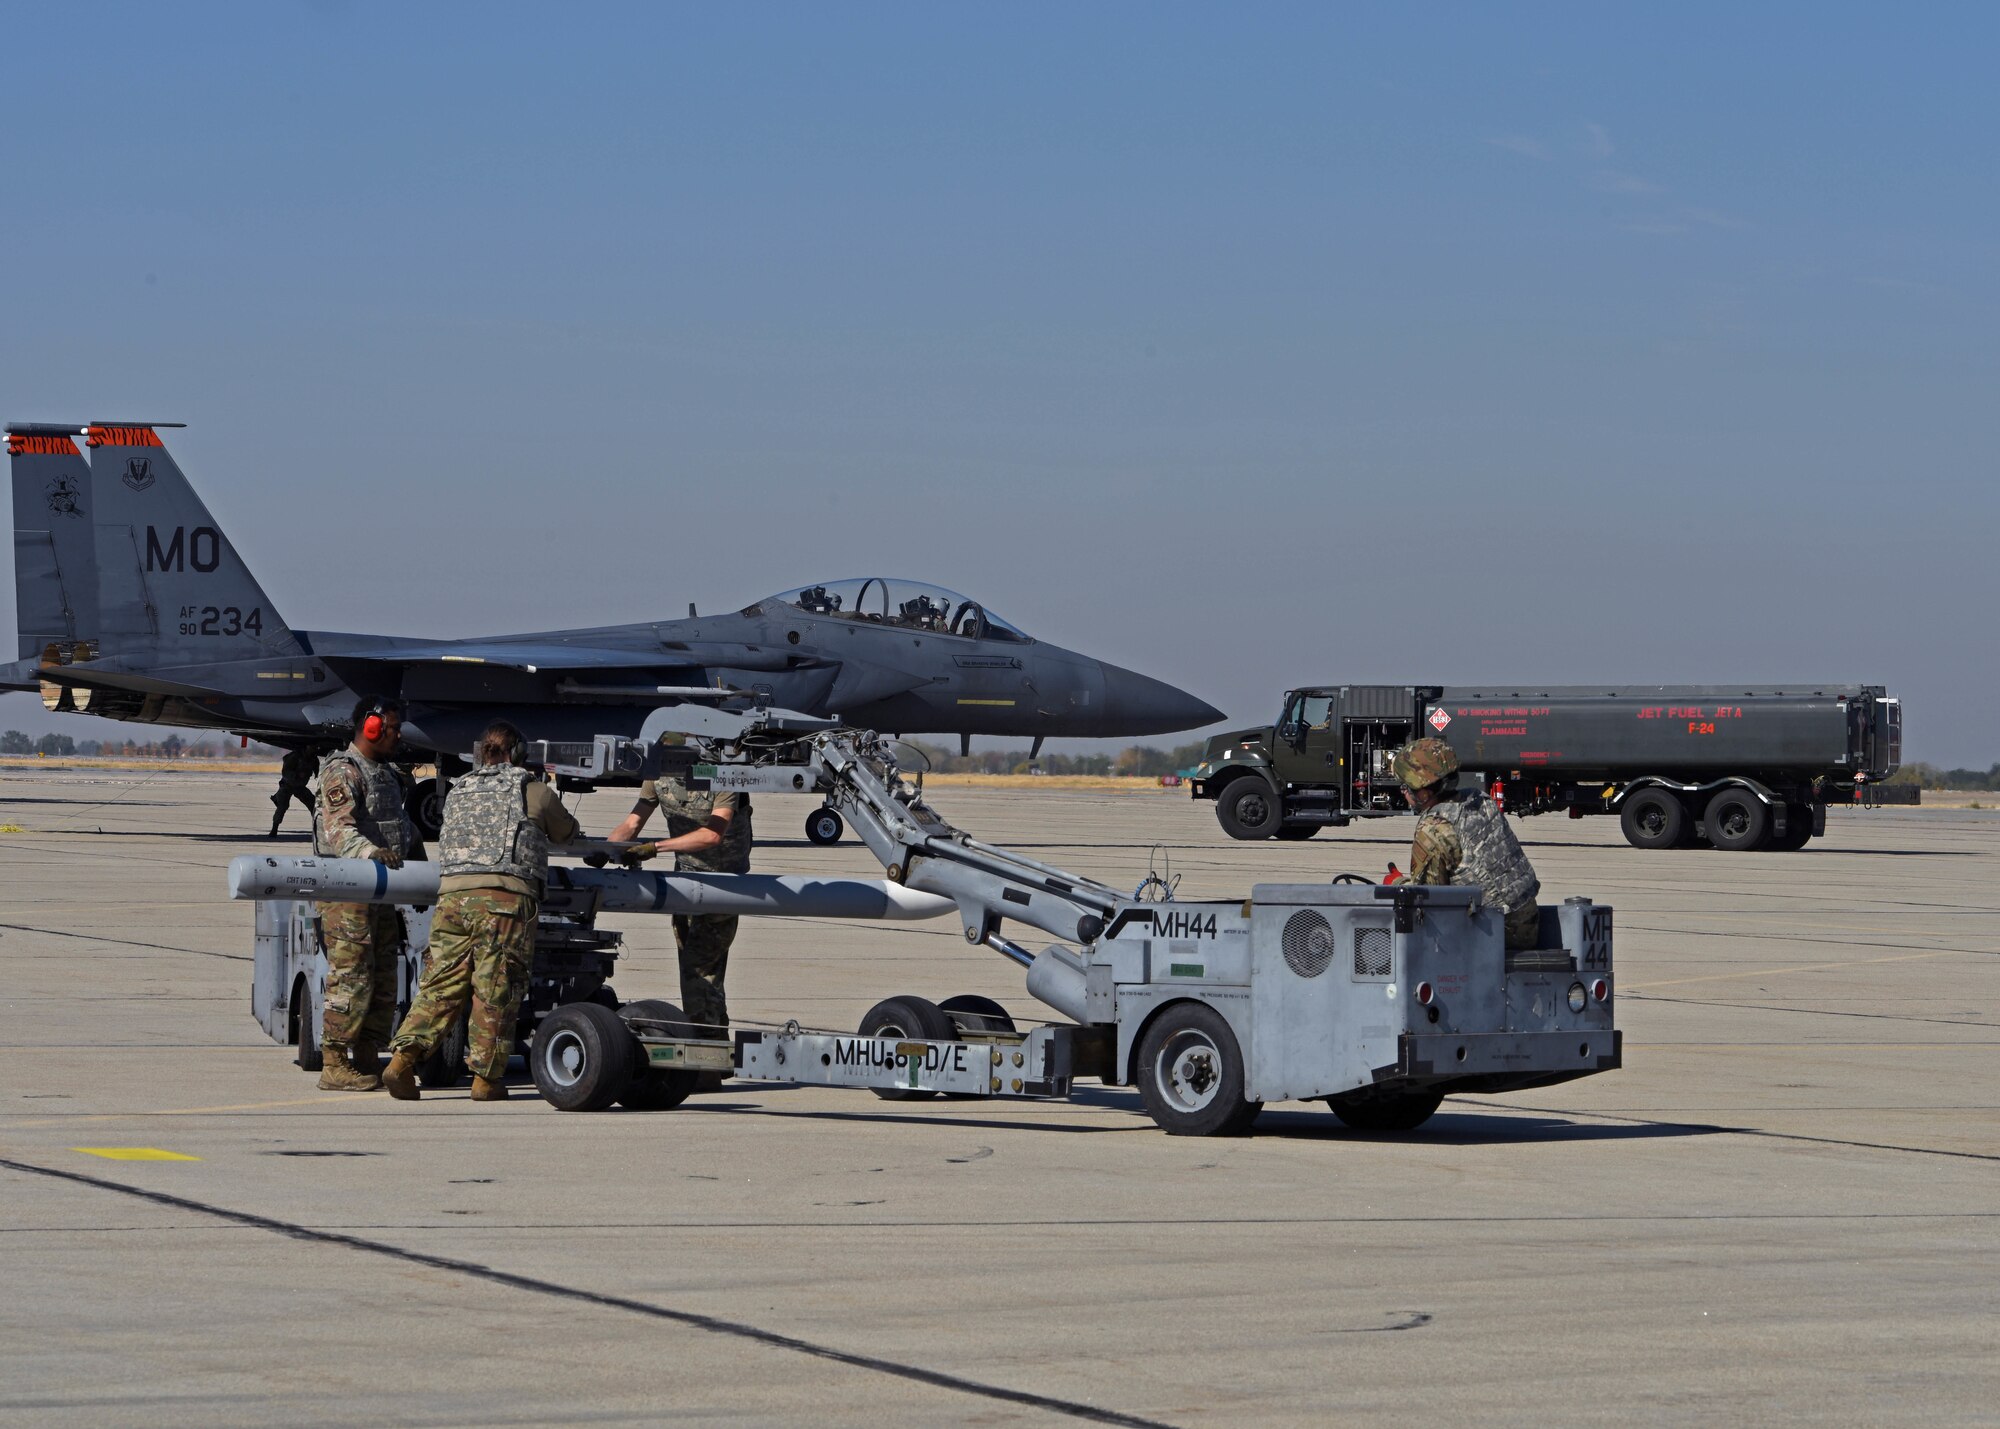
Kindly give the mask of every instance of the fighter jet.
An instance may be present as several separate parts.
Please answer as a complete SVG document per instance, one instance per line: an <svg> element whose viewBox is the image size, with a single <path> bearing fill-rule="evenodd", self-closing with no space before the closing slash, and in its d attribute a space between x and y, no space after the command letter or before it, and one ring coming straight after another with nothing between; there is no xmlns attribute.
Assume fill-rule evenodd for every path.
<svg viewBox="0 0 2000 1429"><path fill-rule="evenodd" d="M586 741L599 734L636 735L650 711L686 700L772 706L902 735L1027 736L1037 752L1047 736L1129 737L1189 729L1220 720L1219 710L1174 686L1032 637L978 602L937 586L876 576L805 585L717 614L599 627L460 639L421 639L295 629L281 615L161 442L162 422L75 425L17 424L6 427L12 465L19 659L0 668L0 688L40 689L47 707L131 721L230 731L288 748L329 749L344 741L359 696L394 696L406 701L405 748L449 774L487 721L507 717L539 741ZM435 812L434 790L419 789L419 804Z"/></svg>

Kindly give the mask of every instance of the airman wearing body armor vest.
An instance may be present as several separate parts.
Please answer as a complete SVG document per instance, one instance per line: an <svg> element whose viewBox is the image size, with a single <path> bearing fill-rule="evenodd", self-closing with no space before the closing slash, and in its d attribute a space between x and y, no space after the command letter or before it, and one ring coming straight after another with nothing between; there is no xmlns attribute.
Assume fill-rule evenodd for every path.
<svg viewBox="0 0 2000 1429"><path fill-rule="evenodd" d="M325 1061L318 1085L321 1090L366 1091L380 1089L379 1052L393 1030L402 927L396 908L385 904L323 902L317 909L328 961L320 1039ZM358 704L354 716L355 735L350 746L327 757L320 766L320 794L315 812L314 851L322 856L367 859L397 868L416 847L415 832L405 812L401 785L388 759L399 742L402 710L398 702L369 698Z"/></svg>
<svg viewBox="0 0 2000 1429"><path fill-rule="evenodd" d="M1539 928L1538 877L1500 809L1480 789L1461 790L1457 787L1458 761L1455 752L1441 739L1425 738L1397 751L1392 766L1406 789L1406 798L1419 817L1413 844L1409 877L1413 883L1479 886L1486 902L1504 915L1507 948L1535 947Z"/></svg>
<svg viewBox="0 0 2000 1429"><path fill-rule="evenodd" d="M751 800L745 794L693 790L679 778L647 780L630 815L609 835L614 842L634 839L656 811L665 815L668 838L638 845L626 853L627 861L640 861L668 851L674 854L679 871L739 873L748 872L753 839ZM702 1027L706 1036L722 1035L730 1025L724 983L730 950L740 925L734 915L676 915L672 921L678 948L683 1008L689 1022ZM720 1077L704 1074L704 1086L713 1085Z"/></svg>
<svg viewBox="0 0 2000 1429"><path fill-rule="evenodd" d="M382 1080L396 1099L417 1099L416 1069L453 1030L462 1016L467 1018L467 1065L474 1077L473 1100L505 1100L504 1074L531 971L539 902L544 892L550 843L569 843L581 836L579 826L550 788L518 765L526 742L513 725L497 721L480 736L475 769L453 783L445 804L440 842L440 893L419 990L391 1045L393 1058Z"/></svg>

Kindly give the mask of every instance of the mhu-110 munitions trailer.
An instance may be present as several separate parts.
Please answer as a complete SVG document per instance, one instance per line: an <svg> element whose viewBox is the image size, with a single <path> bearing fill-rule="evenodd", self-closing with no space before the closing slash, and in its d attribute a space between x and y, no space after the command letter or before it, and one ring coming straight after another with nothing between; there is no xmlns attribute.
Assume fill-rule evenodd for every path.
<svg viewBox="0 0 2000 1429"><path fill-rule="evenodd" d="M1353 820L1402 812L1405 806L1389 760L1399 746L1434 735L1452 746L1467 776L1487 785L1509 814L1616 815L1630 844L1649 849L1700 843L1727 850L1799 849L1823 830L1828 805L1887 802L1906 787L1883 785L1901 764L1902 704L1879 686L1805 684L1782 686L1491 687L1332 685L1287 690L1277 723L1213 736L1189 785L1193 798L1213 800L1223 830L1238 839L1302 839Z"/></svg>
<svg viewBox="0 0 2000 1429"><path fill-rule="evenodd" d="M708 1069L752 1080L863 1088L886 1098L966 1096L1064 1098L1081 1079L1136 1086L1151 1117L1170 1134L1212 1135L1246 1129L1267 1101L1325 1100L1344 1123L1373 1130L1414 1129L1453 1091L1502 1092L1543 1086L1618 1067L1611 908L1577 897L1545 910L1536 948L1507 951L1501 915L1472 888L1377 885L1351 874L1327 884L1259 883L1247 899L1183 900L1152 875L1132 894L983 842L944 821L897 766L891 740L827 728L796 734L778 760L809 774L886 870L888 883L797 879L793 902L747 894L730 911L810 914L822 888L858 916L957 915L965 938L1021 965L1028 992L1065 1019L1022 1029L1002 1006L980 997L892 996L875 1005L853 1032L788 1023L712 1035L664 1000L564 1002L538 1018L527 1054L541 1094L561 1110L676 1106ZM679 897L731 898L756 875L665 875L610 869L565 872L572 885L594 887L599 910L683 911ZM391 876L320 860L318 894L395 900ZM284 860L242 860L234 878L237 897L280 897ZM1010 924L1063 940L1034 953L1017 941Z"/></svg>

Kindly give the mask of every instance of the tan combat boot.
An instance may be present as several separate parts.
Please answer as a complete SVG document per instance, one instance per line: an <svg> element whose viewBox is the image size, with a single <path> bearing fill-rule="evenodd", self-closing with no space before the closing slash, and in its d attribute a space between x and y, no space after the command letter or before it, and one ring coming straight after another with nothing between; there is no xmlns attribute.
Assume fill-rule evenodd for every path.
<svg viewBox="0 0 2000 1429"><path fill-rule="evenodd" d="M378 1045L370 1040L363 1039L353 1044L349 1053L350 1064L363 1075L379 1077L382 1071Z"/></svg>
<svg viewBox="0 0 2000 1429"><path fill-rule="evenodd" d="M329 1043L323 1046L323 1071L317 1085L319 1090L364 1092L378 1090L383 1086L379 1077L362 1073L349 1064L346 1047Z"/></svg>
<svg viewBox="0 0 2000 1429"><path fill-rule="evenodd" d="M381 1082L395 1100L419 1100L421 1093L416 1078L418 1058L409 1050L398 1050L393 1054L387 1069L382 1075Z"/></svg>
<svg viewBox="0 0 2000 1429"><path fill-rule="evenodd" d="M496 1101L509 1099L509 1091L504 1081L497 1078L491 1079L475 1075L469 1098L474 1101Z"/></svg>

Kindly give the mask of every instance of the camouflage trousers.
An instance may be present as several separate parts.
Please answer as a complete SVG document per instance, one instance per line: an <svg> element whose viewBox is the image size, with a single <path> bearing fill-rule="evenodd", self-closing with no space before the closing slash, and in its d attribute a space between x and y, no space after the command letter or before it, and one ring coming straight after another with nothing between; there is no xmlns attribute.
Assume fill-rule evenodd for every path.
<svg viewBox="0 0 2000 1429"><path fill-rule="evenodd" d="M393 1052L407 1051L421 1061L449 1033L470 1002L467 1066L475 1076L497 1081L505 1071L520 1007L530 979L537 911L534 897L495 888L443 893L437 905L422 977L410 1010L390 1045Z"/></svg>
<svg viewBox="0 0 2000 1429"><path fill-rule="evenodd" d="M1539 936L1539 910L1535 899L1529 898L1505 915L1505 948L1514 950L1531 949L1536 946Z"/></svg>
<svg viewBox="0 0 2000 1429"><path fill-rule="evenodd" d="M683 1011L704 1036L718 1036L729 1024L724 984L729 951L738 930L739 917L719 915L677 915L671 919L678 946Z"/></svg>
<svg viewBox="0 0 2000 1429"><path fill-rule="evenodd" d="M384 1044L393 1032L398 980L397 967L403 934L397 911L392 905L325 902L317 906L328 962L324 991L321 1042L324 1047L349 1047L358 1042Z"/></svg>

